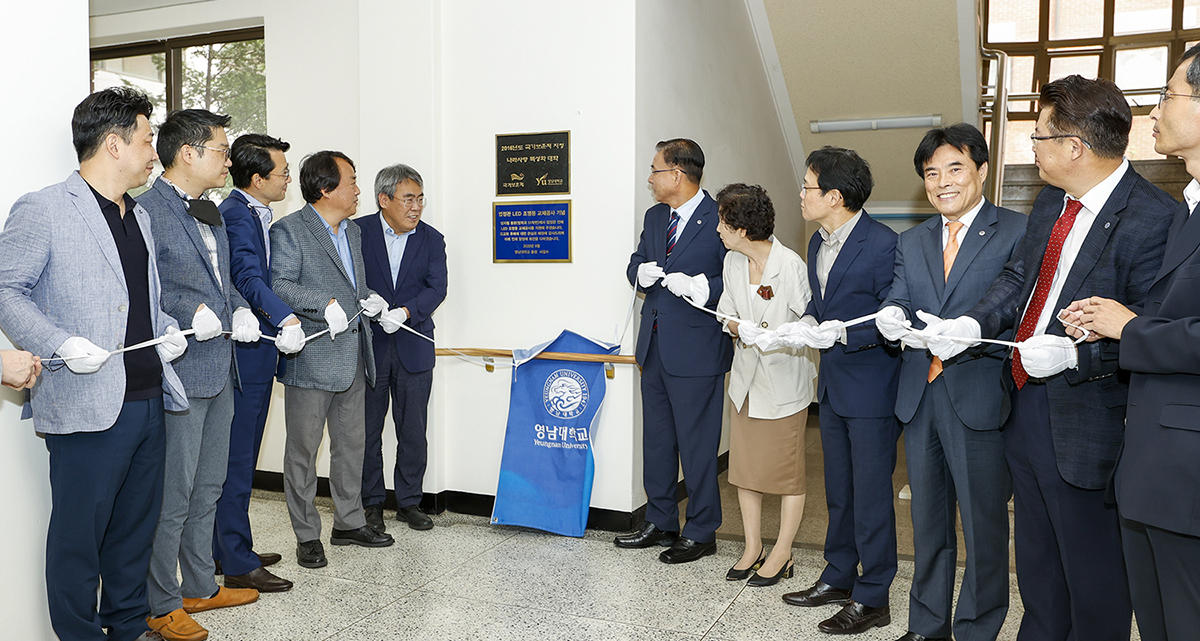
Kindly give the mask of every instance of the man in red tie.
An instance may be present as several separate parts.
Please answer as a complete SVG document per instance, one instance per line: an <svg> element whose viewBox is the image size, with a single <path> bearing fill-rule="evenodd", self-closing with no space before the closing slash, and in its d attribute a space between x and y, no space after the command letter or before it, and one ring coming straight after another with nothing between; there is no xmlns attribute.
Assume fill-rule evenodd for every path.
<svg viewBox="0 0 1200 641"><path fill-rule="evenodd" d="M1130 109L1119 89L1109 80L1088 80L1077 75L1051 82L1041 89L1039 118L1031 138L1041 178L1048 183L1034 203L1023 242L983 299L964 315L930 325L930 352L946 361L960 353L981 337L993 338L1014 327L1021 346L1002 370L1003 383L1010 391L1011 412L1003 431L1006 457L1012 476L1015 505L1014 532L1017 576L1025 611L1018 640L1129 640L1131 607L1115 508L1105 502L1105 492L1122 444L1127 380L1118 374L1118 344L1108 339L1074 345L1056 316L1073 301L1095 295L1117 300L1128 306L1140 306L1162 262L1164 241L1176 202L1136 173L1124 156L1132 121Z"/></svg>

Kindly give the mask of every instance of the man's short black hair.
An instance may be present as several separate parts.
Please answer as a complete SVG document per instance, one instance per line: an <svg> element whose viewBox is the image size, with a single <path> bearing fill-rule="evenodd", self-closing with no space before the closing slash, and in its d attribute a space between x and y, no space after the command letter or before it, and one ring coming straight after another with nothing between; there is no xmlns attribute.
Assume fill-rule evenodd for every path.
<svg viewBox="0 0 1200 641"><path fill-rule="evenodd" d="M705 162L703 153L699 145L694 140L680 138L657 142L656 151L662 152L664 161L667 165L678 167L694 184L699 185L701 181Z"/></svg>
<svg viewBox="0 0 1200 641"><path fill-rule="evenodd" d="M341 179L340 169L337 164L336 159L342 159L354 169L355 165L351 159L340 151L323 150L312 154L302 160L300 168L300 184L302 196L307 203L311 204L320 200L323 196L323 192L335 190L339 186Z"/></svg>
<svg viewBox="0 0 1200 641"><path fill-rule="evenodd" d="M157 144L157 152L164 168L169 170L175 163L180 149L185 145L195 148L199 156L203 156L205 152L204 145L213 138L213 127L227 127L231 120L229 115L219 115L203 109L187 109L171 112L159 129Z"/></svg>
<svg viewBox="0 0 1200 641"><path fill-rule="evenodd" d="M271 157L271 150L286 152L290 149L290 144L277 138L262 134L248 133L238 137L231 146L231 161L230 173L234 186L244 190L251 185L253 176L257 174L265 180L269 180L269 176L277 168Z"/></svg>
<svg viewBox="0 0 1200 641"><path fill-rule="evenodd" d="M748 185L741 183L734 183L726 186L717 194L717 200L720 220L733 230L742 229L746 230L746 237L752 241L766 240L773 234L775 214L772 202L764 189L758 185Z"/></svg>
<svg viewBox="0 0 1200 641"><path fill-rule="evenodd" d="M927 132L914 153L914 164L918 175L924 177L925 166L940 147L948 145L970 156L977 170L989 161L989 153L987 143L982 133L973 125L966 123L958 123L948 127L932 129Z"/></svg>
<svg viewBox="0 0 1200 641"><path fill-rule="evenodd" d="M132 136L137 126L137 115L149 117L153 108L152 104L146 94L130 87L123 86L106 89L92 93L76 106L72 120L72 137L78 160L82 163L94 156L109 133L117 133L128 145L132 140Z"/></svg>
<svg viewBox="0 0 1200 641"><path fill-rule="evenodd" d="M818 185L822 194L837 189L842 195L844 207L849 211L854 212L860 210L871 194L874 184L869 164L854 151L848 149L826 146L811 153L806 160L806 167L817 175Z"/></svg>
<svg viewBox="0 0 1200 641"><path fill-rule="evenodd" d="M1040 90L1039 109L1054 108L1048 123L1052 134L1077 136L1084 140L1097 156L1113 159L1121 158L1125 153L1132 124L1131 110L1122 92L1112 81L1104 79L1086 79L1079 75L1070 75L1044 85Z"/></svg>

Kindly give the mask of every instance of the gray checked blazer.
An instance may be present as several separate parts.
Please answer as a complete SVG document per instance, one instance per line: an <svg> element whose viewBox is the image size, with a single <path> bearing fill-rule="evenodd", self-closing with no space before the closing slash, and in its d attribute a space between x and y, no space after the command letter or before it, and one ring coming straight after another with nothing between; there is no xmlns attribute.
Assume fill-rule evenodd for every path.
<svg viewBox="0 0 1200 641"><path fill-rule="evenodd" d="M150 215L162 288L161 308L188 328L199 304L203 303L216 314L225 330L231 329L231 319L234 309L248 306L234 285L230 273L230 254L228 238L224 226L211 228L216 242L220 282L214 272L197 220L188 213L181 198L173 187L160 178L136 200ZM223 390L232 368L236 380L236 366L233 356L233 341L224 335L202 342L189 337L187 352L172 363L183 384L188 396L194 398L212 398Z"/></svg>
<svg viewBox="0 0 1200 641"><path fill-rule="evenodd" d="M335 299L350 319L359 309L359 301L375 293L366 286L366 271L361 248L361 231L357 224L348 224L346 229L353 259L356 282L352 282L346 272L325 224L311 204L275 222L270 228L272 288L284 303L290 306L300 321L305 334L310 335L327 328L324 318L324 311L331 298ZM362 316L333 341L326 335L308 342L299 353L288 355L285 374L279 379L285 385L339 392L349 389L359 367L364 367L368 384L375 385L375 364L371 333L366 316Z"/></svg>
<svg viewBox="0 0 1200 641"><path fill-rule="evenodd" d="M49 357L71 336L82 336L105 350L120 349L125 339L129 296L120 258L110 229L89 186L75 171L65 181L21 197L13 206L0 237L0 325L15 344L41 357ZM79 375L66 368L46 368L29 395L24 418L32 415L36 432L51 434L104 431L114 424L122 408L126 386L124 360L119 356L110 358L97 372ZM139 205L133 210L147 246L151 322L157 336L178 323L153 302L160 300L160 286L150 217ZM165 409L179 411L189 407L183 385L170 363L162 361Z"/></svg>

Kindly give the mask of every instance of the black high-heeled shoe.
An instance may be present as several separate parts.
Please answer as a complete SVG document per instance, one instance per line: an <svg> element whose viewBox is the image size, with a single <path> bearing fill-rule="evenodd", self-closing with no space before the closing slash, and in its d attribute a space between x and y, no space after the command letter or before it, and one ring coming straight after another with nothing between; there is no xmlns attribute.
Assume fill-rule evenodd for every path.
<svg viewBox="0 0 1200 641"><path fill-rule="evenodd" d="M792 578L794 571L794 563L790 558L789 561L782 567L778 573L770 577L763 576L756 571L750 578L747 583L748 586L759 587L764 587L773 585L779 582L781 578Z"/></svg>
<svg viewBox="0 0 1200 641"><path fill-rule="evenodd" d="M731 581L735 581L746 580L753 573L760 568L765 561L766 555L765 549L761 549L759 558L751 567L744 569L736 569L736 564L727 571L726 580Z"/></svg>

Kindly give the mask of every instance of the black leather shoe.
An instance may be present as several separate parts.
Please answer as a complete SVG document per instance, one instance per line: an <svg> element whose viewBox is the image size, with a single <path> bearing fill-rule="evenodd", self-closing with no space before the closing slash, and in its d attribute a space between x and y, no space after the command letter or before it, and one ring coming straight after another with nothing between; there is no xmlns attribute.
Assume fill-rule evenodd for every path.
<svg viewBox="0 0 1200 641"><path fill-rule="evenodd" d="M398 521L406 522L411 529L418 530L430 530L434 525L430 517L420 510L419 506L410 506L398 509L397 516Z"/></svg>
<svg viewBox="0 0 1200 641"><path fill-rule="evenodd" d="M364 507L364 513L367 524L369 526L377 532L381 533L386 533L386 526L384 521L382 504Z"/></svg>
<svg viewBox="0 0 1200 641"><path fill-rule="evenodd" d="M739 581L749 579L750 575L760 568L765 561L767 555L764 548L760 553L759 557L755 563L748 568L741 570L736 569L736 564L727 571L726 580L731 581Z"/></svg>
<svg viewBox="0 0 1200 641"><path fill-rule="evenodd" d="M354 544L365 547L384 547L391 546L394 542L393 536L384 533L380 533L365 525L359 528L351 530L332 529L330 544L341 546Z"/></svg>
<svg viewBox="0 0 1200 641"><path fill-rule="evenodd" d="M756 571L752 577L748 580L747 585L753 587L765 587L774 585L784 578L792 578L794 571L794 562L790 559L774 576L764 576Z"/></svg>
<svg viewBox="0 0 1200 641"><path fill-rule="evenodd" d="M671 564L685 563L697 560L705 556L715 554L716 548L715 540L707 543L700 543L686 537L680 537L669 549L662 552L659 557L660 562Z"/></svg>
<svg viewBox="0 0 1200 641"><path fill-rule="evenodd" d="M266 592L282 592L290 590L293 586L292 582L274 575L263 567L259 567L247 574L227 576L224 579L224 586L230 588L249 588L254 589L261 593Z"/></svg>
<svg viewBox="0 0 1200 641"><path fill-rule="evenodd" d="M297 562L300 566L308 568L318 568L327 566L327 560L324 554L323 546L320 540L315 540L297 543Z"/></svg>
<svg viewBox="0 0 1200 641"><path fill-rule="evenodd" d="M282 556L277 553L255 553L262 567L268 567L277 564L282 560Z"/></svg>
<svg viewBox="0 0 1200 641"><path fill-rule="evenodd" d="M869 630L874 627L881 627L891 624L890 607L872 608L851 600L835 615L818 624L819 631L831 634L858 634Z"/></svg>
<svg viewBox="0 0 1200 641"><path fill-rule="evenodd" d="M813 586L803 591L784 594L782 598L784 602L790 605L805 607L811 607L829 604L844 605L851 602L851 592L847 590L841 590L818 580Z"/></svg>
<svg viewBox="0 0 1200 641"><path fill-rule="evenodd" d="M679 537L679 533L666 531L660 529L652 523L646 522L639 530L615 537L613 542L617 547L626 548L646 548L655 545L666 547L672 546Z"/></svg>
<svg viewBox="0 0 1200 641"><path fill-rule="evenodd" d="M896 641L952 641L947 637L931 638L909 631L899 639Z"/></svg>

